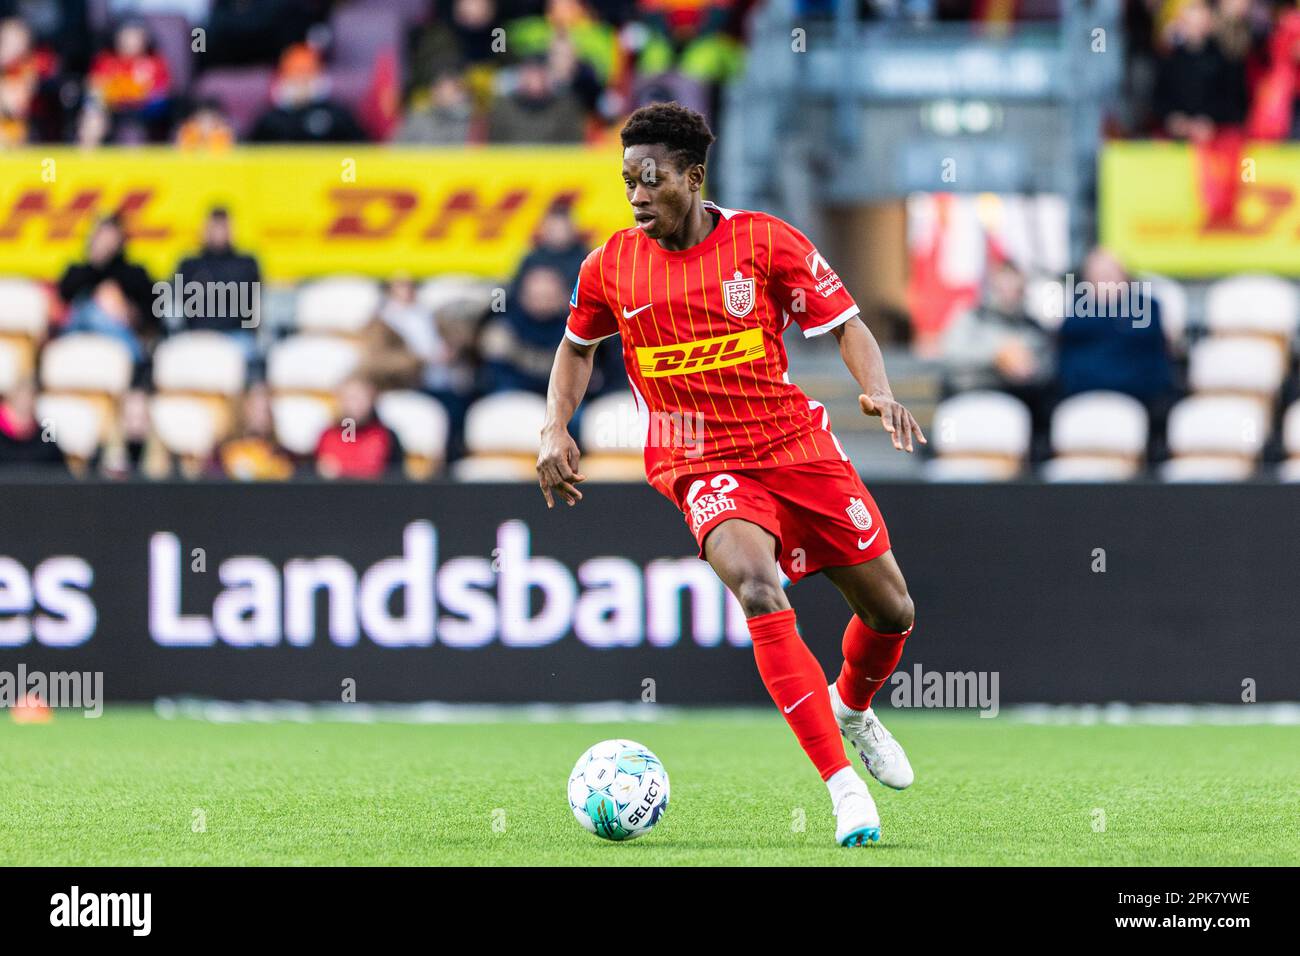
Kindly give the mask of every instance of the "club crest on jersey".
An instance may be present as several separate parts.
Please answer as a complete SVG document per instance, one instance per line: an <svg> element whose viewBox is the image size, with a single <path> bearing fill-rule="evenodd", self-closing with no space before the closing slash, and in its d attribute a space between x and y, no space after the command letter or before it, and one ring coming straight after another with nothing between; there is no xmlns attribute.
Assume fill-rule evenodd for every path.
<svg viewBox="0 0 1300 956"><path fill-rule="evenodd" d="M741 272L736 271L732 280L723 283L724 299L726 310L732 315L738 318L742 318L750 313L754 307L755 283L753 278L743 279Z"/></svg>
<svg viewBox="0 0 1300 956"><path fill-rule="evenodd" d="M862 498L850 497L850 505L844 510L856 528L863 531L869 530L872 525L872 517Z"/></svg>

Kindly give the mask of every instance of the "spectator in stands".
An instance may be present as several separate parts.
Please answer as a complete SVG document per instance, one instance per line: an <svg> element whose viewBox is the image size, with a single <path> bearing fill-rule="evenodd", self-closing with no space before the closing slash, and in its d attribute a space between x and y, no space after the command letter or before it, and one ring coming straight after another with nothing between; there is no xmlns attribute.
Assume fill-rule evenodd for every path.
<svg viewBox="0 0 1300 956"><path fill-rule="evenodd" d="M317 473L330 479L374 479L400 471L404 463L404 453L397 435L379 421L375 413L376 389L370 381L358 374L348 378L340 387L338 393L341 422L325 431L318 444L316 455Z"/></svg>
<svg viewBox="0 0 1300 956"><path fill-rule="evenodd" d="M595 15L582 0L547 0L544 13L511 20L506 28L510 52L519 57L546 56L555 87L571 90L589 113L603 113L612 120L624 104L610 102L606 110L601 101L604 88L620 80L619 70L626 65L620 54L618 33L612 24Z"/></svg>
<svg viewBox="0 0 1300 956"><path fill-rule="evenodd" d="M1143 284L1132 281L1117 258L1110 251L1096 247L1086 259L1076 301L1058 331L1058 382L1062 398L1097 389L1112 390L1133 396L1145 404L1154 425L1163 420L1175 396L1176 384L1161 321L1158 301L1145 295Z"/></svg>
<svg viewBox="0 0 1300 956"><path fill-rule="evenodd" d="M121 126L139 124L147 133L156 137L169 119L171 79L166 61L153 47L148 27L142 20L128 20L116 30L112 49L102 51L93 59L88 80L90 94L112 113Z"/></svg>
<svg viewBox="0 0 1300 956"><path fill-rule="evenodd" d="M1247 100L1245 65L1236 42L1226 42L1216 28L1215 12L1206 0L1186 0L1168 31L1168 52L1158 61L1155 97L1156 112L1168 136L1200 143L1208 142L1221 126L1240 126L1246 118Z"/></svg>
<svg viewBox="0 0 1300 956"><path fill-rule="evenodd" d="M236 138L234 130L219 101L210 99L199 102L194 110L178 128L175 139L176 146L183 150L224 151L232 146Z"/></svg>
<svg viewBox="0 0 1300 956"><path fill-rule="evenodd" d="M36 386L30 378L23 378L14 384L0 400L0 466L51 467L64 465L64 456L54 441L48 439L36 417Z"/></svg>
<svg viewBox="0 0 1300 956"><path fill-rule="evenodd" d="M513 91L497 100L491 110L488 123L488 139L493 143L540 144L581 143L585 135L586 116L581 104L570 89L557 89L549 72L546 54L535 54L526 58L515 71L515 85Z"/></svg>
<svg viewBox="0 0 1300 956"><path fill-rule="evenodd" d="M125 232L121 222L116 215L101 219L91 231L86 262L69 266L58 283L59 295L71 308L65 331L93 331L112 336L127 345L137 362L143 359L144 352L139 335L151 336L157 330L158 320L154 313L152 283L143 268L128 261L125 255Z"/></svg>
<svg viewBox="0 0 1300 956"><path fill-rule="evenodd" d="M439 70L429 88L427 103L411 111L404 120L395 138L397 143L441 146L464 145L469 141L473 116L471 100L462 74L457 68L448 66Z"/></svg>
<svg viewBox="0 0 1300 956"><path fill-rule="evenodd" d="M98 99L88 98L77 115L75 134L75 143L84 150L95 150L110 139L113 131L113 117Z"/></svg>
<svg viewBox="0 0 1300 956"><path fill-rule="evenodd" d="M138 476L154 479L170 478L174 476L174 461L153 430L149 407L149 395L143 388L132 388L123 395L119 403L118 413L110 419L105 438L91 466L92 470L108 478L119 479Z"/></svg>
<svg viewBox="0 0 1300 956"><path fill-rule="evenodd" d="M435 387L441 379L439 372L450 360L450 351L440 332L432 310L420 303L417 297L415 284L409 276L399 274L389 282L385 298L380 311L380 319L386 327L399 337L404 345L420 362L420 384L424 387Z"/></svg>
<svg viewBox="0 0 1300 956"><path fill-rule="evenodd" d="M570 286L563 275L552 267L539 265L530 269L519 278L517 294L509 296L504 313L486 323L480 339L480 348L485 364L486 384L489 391L520 389L545 395L556 349L563 337L567 319Z"/></svg>
<svg viewBox="0 0 1300 956"><path fill-rule="evenodd" d="M0 147L22 145L31 139L29 121L33 103L40 82L53 73L53 58L35 49L31 29L23 19L11 17L0 21Z"/></svg>
<svg viewBox="0 0 1300 956"><path fill-rule="evenodd" d="M570 202L561 200L554 203L545 212L536 232L533 247L526 255L516 273L513 291L518 291L518 278L536 266L552 267L559 272L570 287L576 282L581 265L589 250L588 244L584 242L573 221Z"/></svg>
<svg viewBox="0 0 1300 956"><path fill-rule="evenodd" d="M253 142L363 142L367 137L348 110L329 98L329 81L322 69L318 53L308 44L297 44L284 51L272 92L273 106L257 120L250 137Z"/></svg>
<svg viewBox="0 0 1300 956"><path fill-rule="evenodd" d="M941 344L947 379L951 390L992 389L1010 392L1032 404L1042 396L1053 374L1053 342L1050 334L1028 315L1024 307L1025 281L1021 272L1009 261L995 267L989 276L984 303L956 317L944 331Z"/></svg>
<svg viewBox="0 0 1300 956"><path fill-rule="evenodd" d="M415 54L412 60L412 84L416 89L426 88L434 82L439 72L449 69L464 69L466 84L475 107L483 110L490 99L492 82L499 61L506 48L500 35L495 32L498 28L496 0L450 0L449 11L439 10L432 23L423 29L415 43Z"/></svg>
<svg viewBox="0 0 1300 956"><path fill-rule="evenodd" d="M236 338L251 358L256 350L255 325L247 328L244 323L249 320L240 308L246 304L260 305L260 268L254 256L239 252L233 247L229 212L223 207L216 207L210 211L204 222L200 252L181 261L176 270L183 283L219 284L228 291L218 302L215 297L204 296L198 314L191 315L189 307L177 318L181 330L190 331L204 330L222 332ZM206 310L209 303L216 306L216 314L208 314ZM252 318L255 323L260 316Z"/></svg>
<svg viewBox="0 0 1300 956"><path fill-rule="evenodd" d="M727 32L731 17L733 0L638 0L637 6L642 22L652 31L637 60L638 71L646 76L675 71L703 83L720 83L737 75L743 66L743 45Z"/></svg>
<svg viewBox="0 0 1300 956"><path fill-rule="evenodd" d="M357 371L380 391L414 388L421 384L424 368L424 362L409 346L401 334L395 330L380 316L376 316L362 328L359 340L363 355Z"/></svg>
<svg viewBox="0 0 1300 956"><path fill-rule="evenodd" d="M244 481L285 480L293 476L295 469L293 457L276 441L269 390L264 384L255 384L249 388L244 397L238 434L224 442L218 450L217 459L223 474L232 479Z"/></svg>

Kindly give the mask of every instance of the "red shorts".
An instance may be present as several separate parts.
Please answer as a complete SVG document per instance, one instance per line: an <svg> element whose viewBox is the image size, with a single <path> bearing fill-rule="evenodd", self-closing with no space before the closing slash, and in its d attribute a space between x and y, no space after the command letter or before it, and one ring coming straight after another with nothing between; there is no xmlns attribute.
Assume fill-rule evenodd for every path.
<svg viewBox="0 0 1300 956"><path fill-rule="evenodd" d="M724 521L736 517L761 526L776 538L779 567L794 581L827 567L855 565L874 559L890 549L889 535L878 507L849 461L826 459L795 465L747 469L683 476L672 487L671 501L681 510L699 546L699 555L703 559L705 538Z"/></svg>

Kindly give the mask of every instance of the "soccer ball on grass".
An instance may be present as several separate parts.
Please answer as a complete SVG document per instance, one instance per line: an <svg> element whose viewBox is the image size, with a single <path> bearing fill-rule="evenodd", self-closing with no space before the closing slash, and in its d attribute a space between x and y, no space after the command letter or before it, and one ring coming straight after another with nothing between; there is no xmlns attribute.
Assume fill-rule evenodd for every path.
<svg viewBox="0 0 1300 956"><path fill-rule="evenodd" d="M612 739L595 744L579 758L569 777L568 798L574 816L585 829L602 838L614 841L633 839L650 831L667 810L669 799L669 779L663 764L649 749L638 743L624 739Z"/></svg>

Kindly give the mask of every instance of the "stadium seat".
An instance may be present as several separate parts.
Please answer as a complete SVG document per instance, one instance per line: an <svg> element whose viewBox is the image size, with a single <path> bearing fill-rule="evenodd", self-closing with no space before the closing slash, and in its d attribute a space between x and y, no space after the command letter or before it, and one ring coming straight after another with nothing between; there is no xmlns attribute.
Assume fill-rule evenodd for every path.
<svg viewBox="0 0 1300 956"><path fill-rule="evenodd" d="M1232 482L1248 480L1255 472L1255 463L1244 459L1228 458L1220 456L1199 456L1193 455L1180 457L1169 461L1162 466L1161 477L1165 482L1174 483L1213 482Z"/></svg>
<svg viewBox="0 0 1300 956"><path fill-rule="evenodd" d="M125 392L131 383L133 368L132 357L127 347L116 339L95 333L73 333L55 339L46 345L42 352L40 376L42 387L48 391L100 393L116 396Z"/></svg>
<svg viewBox="0 0 1300 956"><path fill-rule="evenodd" d="M393 8L390 3L364 5L340 4L330 17L331 35L333 39L330 62L331 67L362 72L369 74L379 56L389 50L399 57L396 74L403 75L401 53L404 48L403 35L404 11Z"/></svg>
<svg viewBox="0 0 1300 956"><path fill-rule="evenodd" d="M1004 480L1015 477L1022 468L1029 449L1031 434L1030 412L1021 401L1004 393L978 390L957 395L939 404L935 411L932 437L939 457L927 465L927 476L934 480Z"/></svg>
<svg viewBox="0 0 1300 956"><path fill-rule="evenodd" d="M165 449L179 460L181 474L188 477L200 477L218 442L228 429L229 421L220 406L202 397L179 394L155 395L150 402L150 419L154 433Z"/></svg>
<svg viewBox="0 0 1300 956"><path fill-rule="evenodd" d="M1278 479L1289 482L1300 482L1300 401L1296 401L1288 408L1283 417L1282 426L1282 443L1288 459L1279 467Z"/></svg>
<svg viewBox="0 0 1300 956"><path fill-rule="evenodd" d="M634 86L632 109L658 102L674 101L704 115L707 120L711 119L710 99L711 95L707 84L674 71L639 78Z"/></svg>
<svg viewBox="0 0 1300 956"><path fill-rule="evenodd" d="M521 454L535 456L540 448L540 432L545 420L546 408L545 398L530 392L516 391L504 391L484 397L470 406L466 416L465 429L465 440L468 451L477 454Z"/></svg>
<svg viewBox="0 0 1300 956"><path fill-rule="evenodd" d="M205 457L216 444L228 436L234 424L236 399L243 391L246 380L246 361L243 349L228 336L210 330L178 334L161 342L154 351L153 382L159 394L186 400L166 406L166 411L178 424L199 415L204 423L200 428L211 431L210 445L202 452L185 451L160 433L160 439L169 450L181 457L182 472L194 471L193 455ZM202 413L196 409L200 404L207 408Z"/></svg>
<svg viewBox="0 0 1300 956"><path fill-rule="evenodd" d="M382 301L382 293L377 283L372 279L344 276L320 280L304 285L298 292L295 311L296 324L300 332L342 335L357 335L378 314Z"/></svg>
<svg viewBox="0 0 1300 956"><path fill-rule="evenodd" d="M537 479L535 460L529 460L521 456L491 455L478 455L461 459L453 465L450 474L456 480L462 482L521 482Z"/></svg>
<svg viewBox="0 0 1300 956"><path fill-rule="evenodd" d="M580 443L583 449L582 471L591 481L640 481L644 479L644 451L642 441L643 426L634 400L630 391L620 391L600 397L588 403L583 411L580 428Z"/></svg>
<svg viewBox="0 0 1300 956"><path fill-rule="evenodd" d="M1172 458L1161 468L1161 477L1167 481L1190 481L1241 480L1252 475L1268 432L1269 418L1267 409L1256 399L1235 395L1194 395L1178 402L1170 412L1167 430L1168 445Z"/></svg>
<svg viewBox="0 0 1300 956"><path fill-rule="evenodd" d="M57 338L47 344L41 352L40 371L41 397L56 427L55 439L76 470L92 457L117 415L119 398L130 387L133 373L133 360L127 347L116 339L93 333L74 333Z"/></svg>
<svg viewBox="0 0 1300 956"><path fill-rule="evenodd" d="M406 454L406 472L412 478L427 479L437 472L445 461L450 418L442 404L430 396L410 389L385 392L377 399L376 412L380 420L397 435Z"/></svg>
<svg viewBox="0 0 1300 956"><path fill-rule="evenodd" d="M462 310L466 312L479 313L492 307L494 290L499 287L476 276L445 275L425 281L419 288L417 294L418 302L439 317L446 310Z"/></svg>
<svg viewBox="0 0 1300 956"><path fill-rule="evenodd" d="M11 391L23 376L22 367L24 360L17 346L5 339L0 338L0 395L4 395Z"/></svg>
<svg viewBox="0 0 1300 956"><path fill-rule="evenodd" d="M1188 379L1192 392L1246 395L1269 404L1281 386L1285 373L1284 354L1272 342L1256 337L1235 335L1222 337L1214 336L1200 340L1190 349Z"/></svg>
<svg viewBox="0 0 1300 956"><path fill-rule="evenodd" d="M48 296L39 283L23 278L2 277L0 281L0 347L8 347L17 363L17 374L27 374L34 370L36 350L46 334L48 319Z"/></svg>
<svg viewBox="0 0 1300 956"><path fill-rule="evenodd" d="M1070 455L1055 458L1045 463L1041 470L1041 476L1044 480L1055 483L1110 482L1129 481L1138 475L1140 465L1109 455Z"/></svg>
<svg viewBox="0 0 1300 956"><path fill-rule="evenodd" d="M331 399L335 390L357 366L361 356L359 345L343 338L333 336L304 334L287 337L271 346L267 358L267 381L273 391L279 393L299 392L310 393Z"/></svg>
<svg viewBox="0 0 1300 956"><path fill-rule="evenodd" d="M334 406L329 400L301 393L274 397L272 401L272 416L276 438L280 445L292 454L302 456L314 455L322 433L334 422Z"/></svg>
<svg viewBox="0 0 1300 956"><path fill-rule="evenodd" d="M1178 281L1164 276L1152 274L1144 274L1138 277L1140 281L1151 283L1152 293L1159 305L1161 324L1166 340L1174 351L1182 355L1186 350L1186 332L1188 308L1188 298L1186 288Z"/></svg>
<svg viewBox="0 0 1300 956"><path fill-rule="evenodd" d="M103 404L91 397L70 393L42 394L37 397L36 410L42 429L51 425L55 442L67 458L74 472L80 472L97 451L105 433L105 419Z"/></svg>
<svg viewBox="0 0 1300 956"><path fill-rule="evenodd" d="M170 74L172 90L182 94L189 89L194 65L193 39L190 25L185 16L175 13L145 13L142 17L148 28L156 48L167 64Z"/></svg>
<svg viewBox="0 0 1300 956"><path fill-rule="evenodd" d="M520 391L506 391L484 397L469 407L465 421L465 444L470 456L459 464L454 475L464 480L525 480L536 477L536 457L540 447L540 432L545 420L546 404L543 398L533 393Z"/></svg>
<svg viewBox="0 0 1300 956"><path fill-rule="evenodd" d="M204 71L194 83L194 96L195 100L214 99L218 101L241 141L248 137L260 116L271 106L271 91L274 79L274 69L268 66L249 67L217 67Z"/></svg>
<svg viewBox="0 0 1300 956"><path fill-rule="evenodd" d="M1148 436L1148 415L1141 403L1128 395L1109 391L1093 391L1075 395L1061 402L1052 414L1051 439L1055 458L1044 467L1044 477L1053 481L1122 480L1137 475L1145 453Z"/></svg>
<svg viewBox="0 0 1300 956"><path fill-rule="evenodd" d="M236 397L245 388L246 364L244 350L229 337L217 332L197 331L181 333L162 341L155 350L153 364L153 384L158 390L170 392L189 392Z"/></svg>
<svg viewBox="0 0 1300 956"><path fill-rule="evenodd" d="M1266 337L1280 344L1288 343L1295 333L1300 306L1294 283L1271 275L1241 275L1221 280L1211 285L1207 291L1205 302L1205 322L1212 335L1254 335Z"/></svg>

